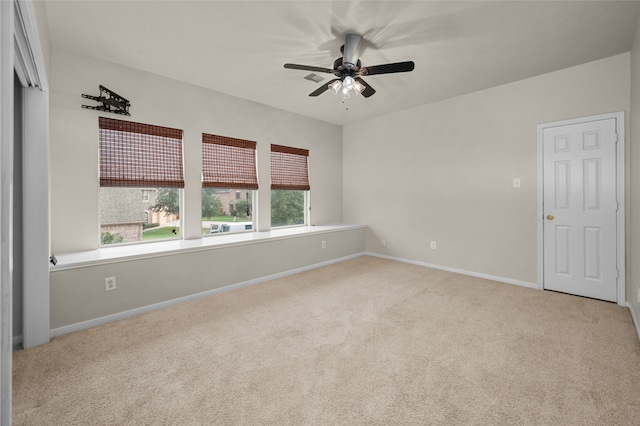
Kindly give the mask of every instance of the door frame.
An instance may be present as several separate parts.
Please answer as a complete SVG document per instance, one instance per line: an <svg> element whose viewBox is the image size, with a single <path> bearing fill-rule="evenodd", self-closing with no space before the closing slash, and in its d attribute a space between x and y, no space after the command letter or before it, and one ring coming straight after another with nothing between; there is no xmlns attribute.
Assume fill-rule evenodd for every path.
<svg viewBox="0 0 640 426"><path fill-rule="evenodd" d="M23 287L23 300L27 302L23 308L23 317L29 316L28 324L23 323L23 337L27 337L32 345L46 343L49 339L49 276L48 159L48 118L49 114L48 83L43 53L38 32L34 6L31 1L20 0L0 1L0 195L0 399L0 425L11 425L12 395L12 358L13 340L12 336L13 242L13 210L14 128L14 96L24 96L23 113L23 146L29 159L23 162L24 183L33 187L24 193L24 209L29 214L46 214L46 220L38 216L37 226L24 234L24 248L30 250L23 265L30 269L24 277L30 283ZM14 74L18 77L23 86L22 93L14 93Z"/></svg>
<svg viewBox="0 0 640 426"><path fill-rule="evenodd" d="M543 134L545 129L549 128L583 123L584 122L609 119L616 119L616 131L617 135L616 152L616 180L617 192L616 196L618 204L616 229L617 229L616 265L618 270L617 289L617 305L626 306L625 289L625 169L625 145L624 122L624 111L609 113L539 124L537 128L537 171L538 179L537 224L538 246L538 288L544 290L544 237L543 230L544 222L543 199L544 191Z"/></svg>
<svg viewBox="0 0 640 426"><path fill-rule="evenodd" d="M19 0L15 2L14 23L14 35L15 43L14 60L15 72L22 86L22 90L13 96L22 96L22 149L23 153L22 170L22 220L25 225L21 237L23 254L22 311L22 336L14 336L13 345L21 343L24 349L47 343L50 339L50 284L49 267L50 245L49 202L49 86L42 48L38 31L34 7L32 3ZM47 213L44 221L43 212Z"/></svg>

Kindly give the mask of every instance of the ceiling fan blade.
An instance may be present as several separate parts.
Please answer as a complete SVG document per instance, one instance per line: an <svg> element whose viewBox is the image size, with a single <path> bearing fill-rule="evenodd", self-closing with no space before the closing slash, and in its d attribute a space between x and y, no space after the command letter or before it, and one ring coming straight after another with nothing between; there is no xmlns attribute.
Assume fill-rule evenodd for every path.
<svg viewBox="0 0 640 426"><path fill-rule="evenodd" d="M355 34L347 34L346 37L343 54L343 62L342 64L345 68L350 69L357 65L360 52L360 44L362 40L362 36Z"/></svg>
<svg viewBox="0 0 640 426"><path fill-rule="evenodd" d="M414 70L415 65L413 61L405 61L407 62L402 62L379 65L373 66L363 67L362 70L361 75L374 75L394 73L410 72L410 71Z"/></svg>
<svg viewBox="0 0 640 426"><path fill-rule="evenodd" d="M362 95L366 98L370 97L371 96L376 93L375 89L374 89L361 78L357 77L354 79L365 87L361 94Z"/></svg>
<svg viewBox="0 0 640 426"><path fill-rule="evenodd" d="M309 94L310 97L313 97L318 96L323 93L329 89L329 85L336 81L341 80L339 79L334 79L324 84L319 87L314 91Z"/></svg>
<svg viewBox="0 0 640 426"><path fill-rule="evenodd" d="M286 63L283 68L309 71L327 73L334 73L334 70L326 68L311 66L294 64Z"/></svg>

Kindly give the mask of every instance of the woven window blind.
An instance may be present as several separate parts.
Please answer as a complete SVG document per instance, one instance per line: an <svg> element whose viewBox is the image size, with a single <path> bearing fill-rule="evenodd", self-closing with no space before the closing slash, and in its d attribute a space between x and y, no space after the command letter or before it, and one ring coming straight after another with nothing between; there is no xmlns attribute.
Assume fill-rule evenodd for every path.
<svg viewBox="0 0 640 426"><path fill-rule="evenodd" d="M231 188L242 189L258 189L256 166L256 143L257 142L207 134L202 134L202 165L203 187Z"/></svg>
<svg viewBox="0 0 640 426"><path fill-rule="evenodd" d="M310 190L308 175L308 161L309 151L305 149L301 149L271 144L271 189L300 190Z"/></svg>
<svg viewBox="0 0 640 426"><path fill-rule="evenodd" d="M184 188L184 183L182 149L182 130L113 119L100 117L99 121L100 139L99 145L100 157L100 185L106 187L141 187Z"/></svg>

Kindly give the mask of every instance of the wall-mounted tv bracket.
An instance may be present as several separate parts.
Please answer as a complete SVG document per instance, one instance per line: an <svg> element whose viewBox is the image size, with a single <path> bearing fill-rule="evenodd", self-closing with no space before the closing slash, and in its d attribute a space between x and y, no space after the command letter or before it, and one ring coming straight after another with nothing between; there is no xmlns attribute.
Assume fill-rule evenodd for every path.
<svg viewBox="0 0 640 426"><path fill-rule="evenodd" d="M109 112L123 115L130 116L129 110L130 102L126 99L105 87L99 84L100 96L95 96L82 94L82 98L91 99L102 103L102 105L94 106L82 105L82 108Z"/></svg>

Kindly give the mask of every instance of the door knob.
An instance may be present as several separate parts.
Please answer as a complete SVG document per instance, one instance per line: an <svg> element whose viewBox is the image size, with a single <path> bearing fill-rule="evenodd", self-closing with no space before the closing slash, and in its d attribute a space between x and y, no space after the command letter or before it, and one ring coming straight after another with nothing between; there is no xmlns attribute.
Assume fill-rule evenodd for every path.
<svg viewBox="0 0 640 426"><path fill-rule="evenodd" d="M550 220L554 220L554 216L550 214L551 215L547 215L547 219Z"/></svg>

